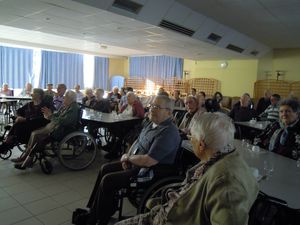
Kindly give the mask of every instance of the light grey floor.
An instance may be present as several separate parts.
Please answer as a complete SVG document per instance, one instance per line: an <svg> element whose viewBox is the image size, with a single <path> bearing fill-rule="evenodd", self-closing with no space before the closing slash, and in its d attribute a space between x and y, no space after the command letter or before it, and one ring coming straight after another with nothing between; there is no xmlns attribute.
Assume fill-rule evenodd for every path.
<svg viewBox="0 0 300 225"><path fill-rule="evenodd" d="M90 167L82 171L70 171L62 167L57 160L52 161L55 169L51 175L45 175L40 169L37 163L33 168L22 171L15 169L10 161L0 159L0 225L8 225L12 224L17 225L67 225L71 224L71 219L72 211L76 208L80 208L85 207L89 196L94 184L100 166L105 161L100 151L99 152L96 162ZM134 215L135 209L125 200L124 215ZM14 148L12 158L19 155L20 151ZM115 224L117 218L116 214L109 224Z"/></svg>

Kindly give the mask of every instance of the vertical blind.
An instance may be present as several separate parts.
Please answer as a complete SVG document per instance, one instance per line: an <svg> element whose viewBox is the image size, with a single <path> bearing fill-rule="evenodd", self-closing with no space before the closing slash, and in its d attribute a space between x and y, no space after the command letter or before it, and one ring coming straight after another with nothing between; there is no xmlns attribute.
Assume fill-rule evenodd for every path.
<svg viewBox="0 0 300 225"><path fill-rule="evenodd" d="M183 59L169 56L145 56L141 57L130 57L129 64L130 62L130 76L146 78L150 79L153 78L161 78L163 79L175 77L179 79L181 79L183 74Z"/></svg>
<svg viewBox="0 0 300 225"><path fill-rule="evenodd" d="M0 46L0 84L8 83L10 88L23 88L26 82L32 82L33 76L33 50L29 49L17 48L12 47Z"/></svg>
<svg viewBox="0 0 300 225"><path fill-rule="evenodd" d="M46 51L42 50L42 62L41 69L40 82L39 86L43 88L46 87L47 83L51 83L56 84L62 83L66 84L67 88L71 89L77 84L83 87L83 55L81 54Z"/></svg>

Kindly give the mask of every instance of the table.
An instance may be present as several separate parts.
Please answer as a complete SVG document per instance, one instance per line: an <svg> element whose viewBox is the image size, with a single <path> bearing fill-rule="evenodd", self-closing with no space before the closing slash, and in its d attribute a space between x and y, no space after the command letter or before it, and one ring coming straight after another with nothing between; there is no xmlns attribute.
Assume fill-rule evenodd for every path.
<svg viewBox="0 0 300 225"><path fill-rule="evenodd" d="M113 137L111 141L113 147L116 142L118 139L119 143L124 144L125 136L128 135L129 131L132 129L142 121L142 119L138 117L126 116L125 116L121 114L117 115L116 113L104 113L95 111L91 109L83 109L82 119L84 123L86 123L94 127L99 128L107 128L109 132L113 134Z"/></svg>
<svg viewBox="0 0 300 225"><path fill-rule="evenodd" d="M19 96L0 96L0 99L17 100L32 100L32 98L31 97Z"/></svg>
<svg viewBox="0 0 300 225"><path fill-rule="evenodd" d="M249 121L241 122L236 121L235 124L242 126L248 127L254 129L261 131L265 129L270 123L270 121L251 121L253 120Z"/></svg>
<svg viewBox="0 0 300 225"><path fill-rule="evenodd" d="M264 179L259 182L259 188L267 194L287 201L288 205L293 208L300 208L300 196L299 192L300 188L300 168L296 166L296 161L278 154L261 149L258 152L250 150L252 147L252 145L246 147L243 142L239 140L235 140L233 144L238 152L239 150L247 163L250 167L258 169L260 175L264 175L264 166L265 162L272 163L274 166L274 171L272 175ZM189 140L182 141L182 147L192 152L192 147Z"/></svg>

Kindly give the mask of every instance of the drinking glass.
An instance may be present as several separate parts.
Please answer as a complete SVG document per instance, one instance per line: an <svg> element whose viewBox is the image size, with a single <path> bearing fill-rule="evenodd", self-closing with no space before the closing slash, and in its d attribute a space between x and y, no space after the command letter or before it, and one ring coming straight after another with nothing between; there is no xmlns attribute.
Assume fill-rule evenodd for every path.
<svg viewBox="0 0 300 225"><path fill-rule="evenodd" d="M268 177L272 177L274 170L274 163L271 161L269 161L265 160L264 163L264 175L266 175Z"/></svg>

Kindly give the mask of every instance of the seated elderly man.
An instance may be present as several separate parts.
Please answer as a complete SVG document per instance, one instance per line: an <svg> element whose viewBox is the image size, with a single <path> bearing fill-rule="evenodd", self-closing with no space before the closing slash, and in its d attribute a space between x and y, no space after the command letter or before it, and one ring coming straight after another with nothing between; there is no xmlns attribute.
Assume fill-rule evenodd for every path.
<svg viewBox="0 0 300 225"><path fill-rule="evenodd" d="M244 93L240 98L239 102L234 105L232 110L230 111L229 116L235 121L249 121L254 117L256 117L256 113L254 109L252 104L250 95L248 93Z"/></svg>
<svg viewBox="0 0 300 225"><path fill-rule="evenodd" d="M251 207L255 200L258 193L258 186L254 176L241 155L238 150L227 148L233 142L234 134L234 126L229 117L222 113L203 113L200 117L196 119L191 129L191 142L194 153L200 159L200 163L190 169L186 174L186 178L178 188L166 190L160 205L154 206L149 213L141 214L129 219L120 222L115 225L145 225L151 224L194 225L206 225L211 224L234 225L248 225L248 214Z"/></svg>
<svg viewBox="0 0 300 225"><path fill-rule="evenodd" d="M157 178L161 176L167 176L170 171L167 170L168 166L174 163L177 151L180 141L178 130L172 121L172 109L173 105L171 100L165 96L157 96L150 108L150 112L149 117L152 122L142 130L136 142L133 144L128 153L123 155L121 160L103 165L99 173L94 189L87 205L90 209L90 212L87 224L99 224L104 225L108 223L111 216L114 214L116 207L113 200L118 190L122 188L129 188L130 178L135 177L141 178L144 180L149 180Z"/></svg>
<svg viewBox="0 0 300 225"><path fill-rule="evenodd" d="M42 108L47 107L53 111L54 110L53 105L47 103L43 100L44 96L44 91L38 88L34 88L32 95L32 101L26 104L17 110L17 116L14 123L5 139L0 147L0 152L3 152L14 147L15 143L20 143L24 144L28 142L30 136L32 131L45 126L49 121L43 117Z"/></svg>
<svg viewBox="0 0 300 225"><path fill-rule="evenodd" d="M268 126L263 132L254 139L254 144L258 145L269 150L290 158L294 159L298 159L300 156L300 125L299 116L300 108L299 101L292 99L286 99L279 103L279 113L280 121L276 121Z"/></svg>
<svg viewBox="0 0 300 225"><path fill-rule="evenodd" d="M278 104L280 100L280 95L276 94L272 94L270 99L271 101L271 105L270 105L266 108L264 112L259 115L260 118L263 119L273 122L279 120L279 106Z"/></svg>
<svg viewBox="0 0 300 225"><path fill-rule="evenodd" d="M57 89L57 93L54 95L53 100L53 104L56 110L58 110L63 106L64 96L65 93L67 88L65 84L58 84Z"/></svg>
<svg viewBox="0 0 300 225"><path fill-rule="evenodd" d="M63 105L58 112L53 114L51 110L46 107L42 108L43 116L50 121L44 128L39 129L32 132L29 140L27 148L24 152L19 158L13 159L11 161L15 162L15 168L20 169L24 169L27 167L32 165L33 157L32 158L33 153L41 148L45 141L50 135L56 140L62 139L65 135L71 131L76 129L76 125L78 122L79 111L79 107L76 101L76 93L70 90L66 92L66 94L64 98Z"/></svg>
<svg viewBox="0 0 300 225"><path fill-rule="evenodd" d="M120 109L120 113L123 115L125 115L137 117L143 118L144 116L144 109L142 105L136 96L133 92L129 92L125 95L127 95L127 104L126 104Z"/></svg>
<svg viewBox="0 0 300 225"><path fill-rule="evenodd" d="M189 95L191 96L186 97L185 104L187 111L187 112L184 116L180 125L179 126L180 131L184 134L188 134L190 133L190 129L192 125L193 121L193 119L197 114L201 114L206 111L205 110L205 109L199 105L197 97L195 96Z"/></svg>

